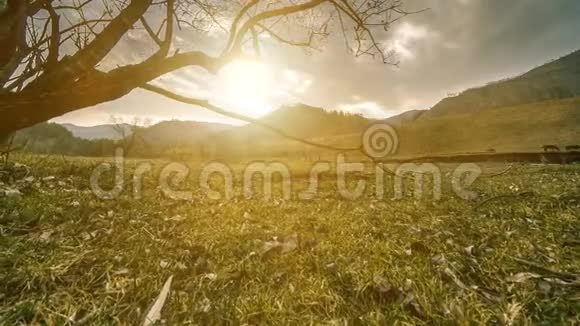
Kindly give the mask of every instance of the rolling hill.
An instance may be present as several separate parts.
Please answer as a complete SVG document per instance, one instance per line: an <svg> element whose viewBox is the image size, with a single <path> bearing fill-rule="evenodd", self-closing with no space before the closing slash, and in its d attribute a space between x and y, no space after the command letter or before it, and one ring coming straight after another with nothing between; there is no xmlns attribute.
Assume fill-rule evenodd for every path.
<svg viewBox="0 0 580 326"><path fill-rule="evenodd" d="M260 122L278 129L289 135L305 139L313 140L323 143L328 143L330 138L340 142L345 134L360 133L373 121L358 115L350 114L342 112L326 110L301 104L281 108L261 118ZM277 133L256 125L250 124L228 130L216 136L214 146L221 155L246 156L256 155L265 156L270 154L275 156L282 155L289 155L296 152L304 153L317 150L310 147L285 138Z"/></svg>
<svg viewBox="0 0 580 326"><path fill-rule="evenodd" d="M466 90L457 96L447 98L438 103L422 116L422 118L431 118L454 114L461 114L478 112L484 110L505 107L513 107L519 105L569 98L580 96L580 50L536 68L520 76L505 80L494 82L482 87Z"/></svg>
<svg viewBox="0 0 580 326"><path fill-rule="evenodd" d="M395 116L393 116L384 120L383 121L394 127L399 127L413 122L418 119L424 114L429 111L425 110L410 110L412 111L407 111L402 113Z"/></svg>
<svg viewBox="0 0 580 326"><path fill-rule="evenodd" d="M185 146L197 144L205 141L216 134L232 128L232 126L224 124L203 122L171 120L173 121L163 121L140 131L140 136L150 145L166 147L167 146Z"/></svg>
<svg viewBox="0 0 580 326"><path fill-rule="evenodd" d="M86 127L84 126L78 126L70 123L60 124L69 131L76 137L83 139L90 140L104 139L117 140L121 139L123 134L127 134L131 127L129 124L122 124L116 125L110 124L91 126ZM124 128L127 132L123 133L117 128Z"/></svg>
<svg viewBox="0 0 580 326"><path fill-rule="evenodd" d="M400 142L400 149L398 154L404 156L416 156L430 154L441 154L475 152L483 152L492 149L498 152L508 152L541 151L543 145L555 145L562 148L568 145L580 144L580 97L567 99L547 101L471 112L452 114L427 118L423 117L413 122L397 128Z"/></svg>

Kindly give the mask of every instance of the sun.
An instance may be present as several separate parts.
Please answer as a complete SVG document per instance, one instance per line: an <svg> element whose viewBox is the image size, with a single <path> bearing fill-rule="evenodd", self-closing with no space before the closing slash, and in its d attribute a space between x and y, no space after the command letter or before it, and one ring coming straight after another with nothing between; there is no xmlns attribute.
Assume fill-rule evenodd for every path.
<svg viewBox="0 0 580 326"><path fill-rule="evenodd" d="M271 67L262 63L238 60L228 65L222 70L218 76L218 82L219 88L217 96L221 102L227 105L228 109L253 117L259 117L271 111L275 108L276 79Z"/></svg>

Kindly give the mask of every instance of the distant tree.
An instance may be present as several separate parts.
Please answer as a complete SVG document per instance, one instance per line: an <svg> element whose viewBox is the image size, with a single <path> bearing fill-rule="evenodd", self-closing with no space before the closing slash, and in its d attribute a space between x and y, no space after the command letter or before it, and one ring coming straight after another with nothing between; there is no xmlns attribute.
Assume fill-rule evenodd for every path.
<svg viewBox="0 0 580 326"><path fill-rule="evenodd" d="M71 132L59 124L51 123L41 123L32 127L21 130L14 134L14 139L12 143L12 148L21 149L28 152L77 156L109 156L113 155L115 146L113 141L109 139L88 140L75 137Z"/></svg>
<svg viewBox="0 0 580 326"><path fill-rule="evenodd" d="M0 2L0 130L1 135L40 123L63 114L121 98L139 87L179 100L174 93L149 84L160 77L184 67L197 67L214 74L224 66L238 58L254 58L259 54L262 41L276 42L295 47L314 48L326 37L336 31L343 34L347 49L357 56L370 55L388 64L397 64L392 51L381 42L387 38L384 34L394 22L411 13L403 8L403 0L154 0L9 0ZM103 66L115 66L105 59L115 46L127 40L129 32L137 28L147 34L157 50L139 62L105 70ZM174 42L177 38L174 34L176 27L200 34L214 32L224 33L223 46L220 55L214 55L211 49L192 51ZM206 100L195 99L187 103L210 107ZM132 57L139 57L140 48L136 47Z"/></svg>
<svg viewBox="0 0 580 326"><path fill-rule="evenodd" d="M143 129L150 125L150 120L137 117L135 117L130 121L126 121L121 118L112 115L111 120L113 124L113 130L117 133L119 140L116 145L120 145L123 149L125 154L126 155L132 154L133 150L138 143L145 144L145 140L143 139L142 134Z"/></svg>
<svg viewBox="0 0 580 326"><path fill-rule="evenodd" d="M14 147L14 134L10 134L5 136L0 139L0 163L5 164L9 161L10 155L12 152L16 150Z"/></svg>

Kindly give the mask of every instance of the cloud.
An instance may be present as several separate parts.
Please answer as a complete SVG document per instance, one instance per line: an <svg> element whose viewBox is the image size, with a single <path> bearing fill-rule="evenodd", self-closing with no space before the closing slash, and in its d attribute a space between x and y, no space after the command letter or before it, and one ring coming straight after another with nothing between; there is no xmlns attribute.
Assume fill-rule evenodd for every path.
<svg viewBox="0 0 580 326"><path fill-rule="evenodd" d="M413 51L413 47L416 47L415 42L419 42L423 39L430 37L436 37L436 33L429 33L426 27L422 26L418 26L405 22L396 29L396 30L393 36L392 45L392 49L396 51L401 59L411 59L415 58Z"/></svg>
<svg viewBox="0 0 580 326"><path fill-rule="evenodd" d="M411 109L428 109L448 94L509 76L513 76L578 48L580 43L580 0L561 0L557 2L541 0L514 1L496 0L458 0L452 1L406 0L407 8L411 10L430 8L425 12L407 17L387 33L387 42L398 50L401 66L396 68L367 59L355 58L345 50L344 41L340 35L329 38L322 53L305 54L303 50L277 45L270 39L264 39L264 60L272 75L262 79L259 93L263 108L257 111L263 112L291 102L301 102L330 109L341 109L373 116L392 115ZM121 112L125 114L141 114L164 118L178 117L184 119L204 120L221 118L201 109L179 104L139 90L123 99L93 108L90 117L95 117L98 113ZM206 98L244 113L244 106L251 105L249 98L244 105L224 98L223 74L212 76L197 69L186 69L164 78L166 85L181 92ZM209 49L211 54L218 54L224 41L223 32L201 35L185 30L179 32L179 43L191 49ZM140 34L132 35L127 47L120 47L115 53L119 61L130 62L136 59L133 46L144 40ZM60 120L81 121L82 113L73 113ZM149 49L143 45L143 53Z"/></svg>

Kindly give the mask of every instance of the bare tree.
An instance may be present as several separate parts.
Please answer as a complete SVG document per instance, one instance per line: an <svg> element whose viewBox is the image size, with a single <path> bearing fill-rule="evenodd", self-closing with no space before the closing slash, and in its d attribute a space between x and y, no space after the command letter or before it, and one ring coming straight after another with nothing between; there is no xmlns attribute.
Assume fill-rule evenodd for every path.
<svg viewBox="0 0 580 326"><path fill-rule="evenodd" d="M290 46L316 50L331 33L342 33L347 49L357 56L371 56L387 64L397 64L389 47L378 40L386 38L384 34L394 22L411 13L403 8L403 0L2 0L0 5L0 135L43 122L66 113L121 98L136 88L142 88L176 99L171 90L162 89L150 83L158 78L185 67L198 67L214 75L226 64L238 58L257 58L265 38L260 35L269 34L268 43L273 41ZM139 30L148 35L156 50L138 62L108 69L101 67L114 66L107 57L114 47L124 42L132 30ZM176 42L176 29L198 34L213 33L224 36L221 51L217 56L210 50L189 50ZM202 99L188 99L187 102L211 109L210 104Z"/></svg>
<svg viewBox="0 0 580 326"><path fill-rule="evenodd" d="M8 164L9 160L10 160L10 156L13 152L17 152L24 149L28 144L28 140L21 144L17 145L16 146L15 141L16 135L13 133L6 136L0 138L0 163L4 164Z"/></svg>
<svg viewBox="0 0 580 326"><path fill-rule="evenodd" d="M125 155L131 154L135 146L139 143L146 145L145 139L142 137L142 133L143 129L148 127L151 123L150 120L136 117L129 121L124 120L121 118L116 116L112 116L111 121L113 130L117 135L119 139L117 144L123 148Z"/></svg>

